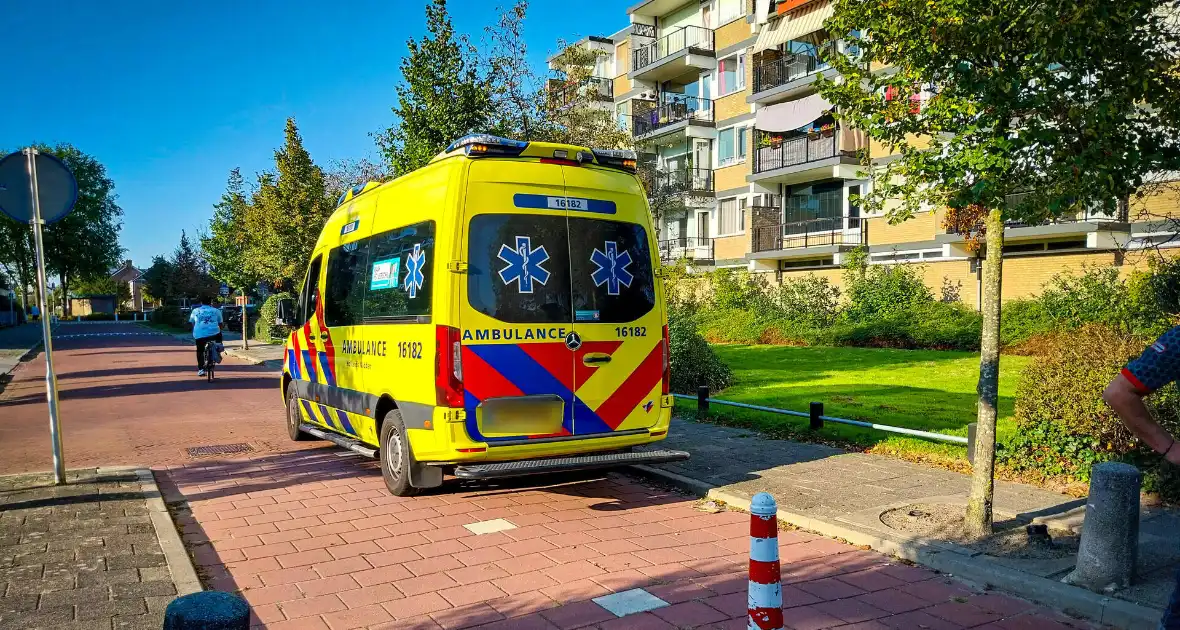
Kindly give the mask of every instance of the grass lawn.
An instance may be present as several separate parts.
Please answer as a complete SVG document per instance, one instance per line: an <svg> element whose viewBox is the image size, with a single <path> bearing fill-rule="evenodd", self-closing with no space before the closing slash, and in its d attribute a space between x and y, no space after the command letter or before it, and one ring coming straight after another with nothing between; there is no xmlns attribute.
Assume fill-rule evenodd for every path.
<svg viewBox="0 0 1180 630"><path fill-rule="evenodd" d="M721 345L713 347L734 372L734 385L716 396L721 399L806 412L811 401L824 402L826 415L949 434L966 436L967 424L974 421L979 359L976 353L855 348ZM910 459L965 463L965 447L843 425L827 423L818 438L845 442ZM808 437L807 419L715 406L710 410L720 421L755 428L784 437ZM998 438L1002 441L1015 430L1012 415L1016 385L1029 357L1004 356L1001 361ZM695 403L681 403L684 409L695 409Z"/></svg>

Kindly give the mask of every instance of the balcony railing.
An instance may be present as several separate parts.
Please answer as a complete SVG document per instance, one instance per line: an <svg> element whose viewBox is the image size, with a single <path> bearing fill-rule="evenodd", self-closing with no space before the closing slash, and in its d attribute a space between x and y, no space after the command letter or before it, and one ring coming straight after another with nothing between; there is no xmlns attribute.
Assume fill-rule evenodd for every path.
<svg viewBox="0 0 1180 630"><path fill-rule="evenodd" d="M666 264L683 259L698 262L713 262L715 259L713 238L681 237L659 241L660 260Z"/></svg>
<svg viewBox="0 0 1180 630"><path fill-rule="evenodd" d="M638 71L660 60L683 50L714 51L714 32L710 29L694 26L687 26L673 31L664 36L650 43L636 46L632 51L632 71Z"/></svg>
<svg viewBox="0 0 1180 630"><path fill-rule="evenodd" d="M1006 228L1017 228L1038 227L1052 225L1067 225L1081 223L1112 224L1124 224L1129 222L1129 210L1124 206L1119 209L1108 212L1097 207L1055 217L1048 217L1040 221L1032 220L1006 219L1004 223ZM1026 200L1031 193L1017 193L1006 196L1005 201L1009 208L1015 207ZM955 226L943 226L946 234L954 234L958 231Z"/></svg>
<svg viewBox="0 0 1180 630"><path fill-rule="evenodd" d="M827 217L783 224L778 224L753 228L751 252L760 252L823 246L858 246L866 243L867 231L863 229L862 220L857 217Z"/></svg>
<svg viewBox="0 0 1180 630"><path fill-rule="evenodd" d="M777 87L827 68L828 64L814 56L806 54L788 54L781 57L764 61L753 68L754 92L757 93Z"/></svg>
<svg viewBox="0 0 1180 630"><path fill-rule="evenodd" d="M613 101L613 80L601 77L589 77L581 83L555 81L551 84L550 91L551 96L558 105L564 107L570 105L583 95L588 95L592 101Z"/></svg>
<svg viewBox="0 0 1180 630"><path fill-rule="evenodd" d="M660 104L652 109L632 116L632 134L637 137L642 136L661 128L687 121L710 123L714 122L714 110L712 100L703 98L670 93L661 94Z"/></svg>
<svg viewBox="0 0 1180 630"><path fill-rule="evenodd" d="M660 192L667 194L688 193L714 193L713 169L699 168L681 168L681 169L656 171L655 185L661 188Z"/></svg>
<svg viewBox="0 0 1180 630"><path fill-rule="evenodd" d="M795 165L831 158L839 155L838 146L838 130L832 130L817 137L803 136L785 139L775 139L768 135L760 132L756 134L756 146L761 144L754 153L753 173L759 173Z"/></svg>

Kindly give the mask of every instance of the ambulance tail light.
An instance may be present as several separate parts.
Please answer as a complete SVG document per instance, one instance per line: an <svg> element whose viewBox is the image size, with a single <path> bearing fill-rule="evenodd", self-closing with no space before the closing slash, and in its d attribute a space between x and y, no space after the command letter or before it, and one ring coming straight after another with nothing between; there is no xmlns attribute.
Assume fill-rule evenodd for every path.
<svg viewBox="0 0 1180 630"><path fill-rule="evenodd" d="M637 169L637 153L631 150L603 149L593 149L593 153L599 165L617 169L632 173L635 173Z"/></svg>
<svg viewBox="0 0 1180 630"><path fill-rule="evenodd" d="M662 356L662 364L663 368L662 383L662 394L667 396L670 392L670 338L668 325L663 325Z"/></svg>
<svg viewBox="0 0 1180 630"><path fill-rule="evenodd" d="M445 326L436 326L436 393L437 405L445 407L460 408L464 407L464 396L461 354L461 342L460 331L456 328Z"/></svg>

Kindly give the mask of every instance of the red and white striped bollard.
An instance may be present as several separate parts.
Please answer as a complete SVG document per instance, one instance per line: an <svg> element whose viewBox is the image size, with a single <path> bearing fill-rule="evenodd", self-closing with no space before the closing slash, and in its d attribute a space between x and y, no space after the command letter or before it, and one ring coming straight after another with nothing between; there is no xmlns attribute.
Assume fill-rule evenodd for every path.
<svg viewBox="0 0 1180 630"><path fill-rule="evenodd" d="M782 602L781 578L777 534L777 507L774 499L769 493L761 492L754 496L751 505L751 534L748 595L748 630L782 630L784 626Z"/></svg>

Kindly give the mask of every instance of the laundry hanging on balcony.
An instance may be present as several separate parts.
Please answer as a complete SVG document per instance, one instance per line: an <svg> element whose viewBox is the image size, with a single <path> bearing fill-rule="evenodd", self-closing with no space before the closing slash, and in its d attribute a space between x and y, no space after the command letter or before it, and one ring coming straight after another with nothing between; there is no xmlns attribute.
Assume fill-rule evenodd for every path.
<svg viewBox="0 0 1180 630"><path fill-rule="evenodd" d="M833 109L833 105L819 94L815 94L795 101L762 107L757 111L756 124L757 129L768 132L784 132L798 129L811 123Z"/></svg>
<svg viewBox="0 0 1180 630"><path fill-rule="evenodd" d="M822 29L825 20L833 15L833 7L830 1L809 4L787 14L778 20L771 19L769 23L764 26L755 43L754 52L775 48L780 45L792 40L800 39L804 36Z"/></svg>

